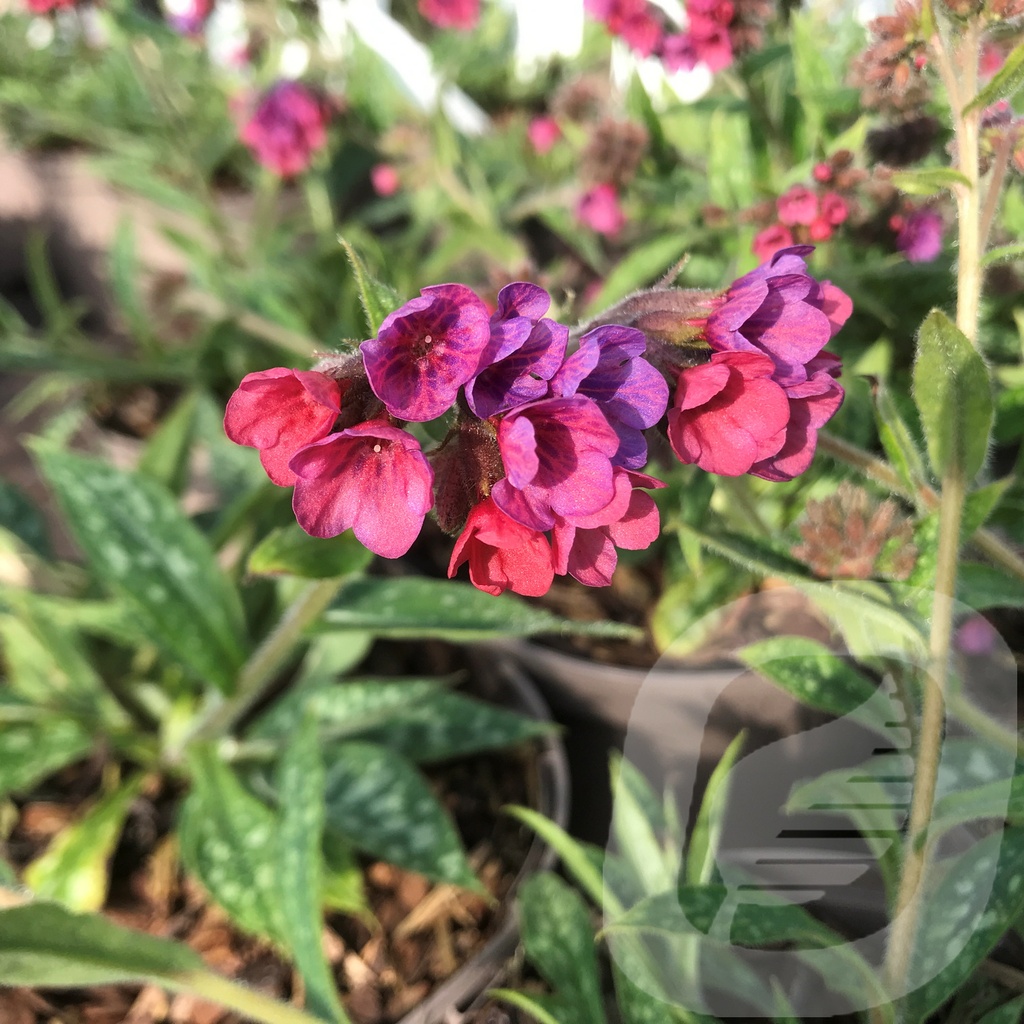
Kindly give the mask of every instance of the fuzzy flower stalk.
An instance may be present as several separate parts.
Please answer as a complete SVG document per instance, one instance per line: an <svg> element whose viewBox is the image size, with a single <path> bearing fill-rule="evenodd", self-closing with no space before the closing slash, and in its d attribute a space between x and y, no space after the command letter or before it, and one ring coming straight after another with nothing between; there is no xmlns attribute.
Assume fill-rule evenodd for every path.
<svg viewBox="0 0 1024 1024"><path fill-rule="evenodd" d="M432 286L391 313L353 355L327 357L311 370L276 368L247 375L228 403L224 428L232 441L258 449L263 467L274 484L293 487L293 509L300 526L314 537L333 537L349 529L364 546L385 558L401 557L413 545L429 513L454 541L448 572L453 577L465 564L472 584L487 592L542 596L560 574L590 586L607 586L621 550L645 549L661 530L658 509L649 492L664 485L647 472L649 431L662 428L679 459L715 473L787 480L807 469L813 455L817 431L842 403L838 358L821 350L850 313L850 301L835 286L812 279L803 259L811 247L792 247L718 294L659 289L627 300L571 344L569 328L548 316L552 298L538 285L519 281L501 289L493 313L473 290L457 282ZM417 425L441 419L447 433L434 445Z"/></svg>

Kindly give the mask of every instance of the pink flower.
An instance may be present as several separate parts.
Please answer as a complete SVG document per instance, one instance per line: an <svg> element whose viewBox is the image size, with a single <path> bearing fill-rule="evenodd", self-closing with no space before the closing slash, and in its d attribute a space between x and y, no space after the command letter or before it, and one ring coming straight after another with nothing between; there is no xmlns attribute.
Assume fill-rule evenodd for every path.
<svg viewBox="0 0 1024 1024"><path fill-rule="evenodd" d="M471 583L481 590L496 596L507 589L524 596L542 596L549 589L554 577L551 547L544 533L521 524L510 518L498 508L492 498L488 497L472 508L465 526L454 547L447 575L453 578L462 564L468 561Z"/></svg>
<svg viewBox="0 0 1024 1024"><path fill-rule="evenodd" d="M361 349L368 379L373 390L392 416L402 420L424 422L442 415L454 404L458 389L476 373L491 335L487 307L472 290L462 284L445 284L422 289L420 297L411 300L384 319L376 338L363 343Z"/></svg>
<svg viewBox="0 0 1024 1024"><path fill-rule="evenodd" d="M202 30L204 25L212 10L213 5L212 0L169 0L164 4L168 23L174 30L184 35L191 36L198 35Z"/></svg>
<svg viewBox="0 0 1024 1024"><path fill-rule="evenodd" d="M752 244L752 252L762 261L766 261L778 251L793 245L794 241L792 233L789 228L781 224L775 224L763 230L756 235Z"/></svg>
<svg viewBox="0 0 1024 1024"><path fill-rule="evenodd" d="M25 0L25 5L30 12L37 15L44 15L56 10L63 9L69 9L75 6L76 0Z"/></svg>
<svg viewBox="0 0 1024 1024"><path fill-rule="evenodd" d="M625 224L625 216L620 205L618 194L614 186L606 183L591 188L579 201L576 208L576 219L597 233L611 236L617 234Z"/></svg>
<svg viewBox="0 0 1024 1024"><path fill-rule="evenodd" d="M829 191L820 200L820 216L831 225L837 226L845 222L849 214L849 207L845 199L837 193Z"/></svg>
<svg viewBox="0 0 1024 1024"><path fill-rule="evenodd" d="M797 185L793 187L777 199L776 205L780 222L788 226L811 224L818 215L818 199L815 193L804 186Z"/></svg>
<svg viewBox="0 0 1024 1024"><path fill-rule="evenodd" d="M653 499L640 488L664 487L664 483L646 475L622 469L615 469L615 496L609 506L592 516L579 518L574 526L559 520L553 530L553 543L555 570L559 575L569 574L579 582L589 586L608 586L617 565L617 549L640 550L647 548L658 536L660 529L659 513Z"/></svg>
<svg viewBox="0 0 1024 1024"><path fill-rule="evenodd" d="M292 177L306 170L310 164L314 152L326 145L326 108L321 98L299 82L282 81L272 87L260 100L253 115L241 130L242 141L251 148L260 163L282 177Z"/></svg>
<svg viewBox="0 0 1024 1024"><path fill-rule="evenodd" d="M291 486L295 481L295 473L287 467L290 459L301 447L327 436L340 413L341 389L335 380L319 372L274 368L269 370L247 374L228 402L224 420L225 434L236 443L260 450L260 460L270 479L279 486Z"/></svg>
<svg viewBox="0 0 1024 1024"><path fill-rule="evenodd" d="M639 56L647 57L660 49L663 30L663 23L658 11L646 0L585 0L586 11L605 24L610 34L621 37Z"/></svg>
<svg viewBox="0 0 1024 1024"><path fill-rule="evenodd" d="M395 558L405 554L419 533L425 516L432 506L433 472L413 435L382 420L359 424L301 448L288 463L296 476L293 509L300 526L310 535L323 538L335 536L350 528L364 546L382 557Z"/></svg>
<svg viewBox="0 0 1024 1024"><path fill-rule="evenodd" d="M529 123L527 130L527 136L535 152L542 155L550 151L562 135L561 130L557 122L552 117L535 117Z"/></svg>
<svg viewBox="0 0 1024 1024"><path fill-rule="evenodd" d="M590 516L607 506L614 496L612 459L619 447L619 438L594 402L583 396L545 399L517 408L502 418L498 430L498 442L506 476L494 484L491 494L499 508L513 519L533 529L547 530L554 526L557 516L573 524L578 517Z"/></svg>
<svg viewBox="0 0 1024 1024"><path fill-rule="evenodd" d="M426 19L440 28L451 28L462 31L470 31L475 27L479 19L480 9L480 0L419 0L418 7L420 14Z"/></svg>
<svg viewBox="0 0 1024 1024"><path fill-rule="evenodd" d="M816 242L823 242L828 240L832 237L833 231L833 226L825 217L818 217L808 226L808 235L811 241Z"/></svg>
<svg viewBox="0 0 1024 1024"><path fill-rule="evenodd" d="M371 184L374 190L379 196L387 197L396 193L401 185L398 173L394 167L387 163L378 163L371 168L370 175Z"/></svg>
<svg viewBox="0 0 1024 1024"><path fill-rule="evenodd" d="M827 162L819 162L813 167L812 176L816 182L825 184L831 182L833 175L833 167Z"/></svg>
<svg viewBox="0 0 1024 1024"><path fill-rule="evenodd" d="M913 263L934 261L941 252L943 239L943 221L940 215L933 210L919 209L910 214L903 222L896 240L896 246L904 255L908 261Z"/></svg>
<svg viewBox="0 0 1024 1024"><path fill-rule="evenodd" d="M816 449L817 432L838 410L844 400L844 391L835 379L841 368L839 358L830 353L823 353L806 365L807 379L802 383L789 385L784 388L789 405L789 418L782 447L772 456L758 461L749 471L753 475L772 481L785 481L803 473L809 467Z"/></svg>
<svg viewBox="0 0 1024 1024"><path fill-rule="evenodd" d="M980 614L972 614L957 628L954 639L954 644L958 650L965 654L977 657L991 655L995 649L998 633L989 621Z"/></svg>
<svg viewBox="0 0 1024 1024"><path fill-rule="evenodd" d="M775 456L785 443L791 406L782 387L772 380L776 367L770 357L750 352L720 352L713 355L710 363L683 369L680 373L673 406L668 411L668 437L674 453L683 463L696 464L705 471L726 476L746 474L755 464Z"/></svg>

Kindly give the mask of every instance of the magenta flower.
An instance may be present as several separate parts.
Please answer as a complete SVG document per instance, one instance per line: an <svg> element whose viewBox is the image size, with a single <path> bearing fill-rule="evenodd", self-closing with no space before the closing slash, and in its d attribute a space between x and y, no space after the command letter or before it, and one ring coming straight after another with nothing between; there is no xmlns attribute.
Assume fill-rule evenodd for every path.
<svg viewBox="0 0 1024 1024"><path fill-rule="evenodd" d="M552 117L534 117L529 123L527 130L527 136L531 145L536 153L543 155L550 151L562 136L561 130L558 124Z"/></svg>
<svg viewBox="0 0 1024 1024"><path fill-rule="evenodd" d="M811 246L794 246L779 251L767 262L737 281L729 288L725 302L711 313L707 321L706 336L711 348L719 352L734 351L761 352L770 356L776 365L775 381L785 386L807 380L806 364L816 356L847 319L853 309L849 297L829 282L820 283L808 274L803 257L812 251Z"/></svg>
<svg viewBox="0 0 1024 1024"><path fill-rule="evenodd" d="M448 577L454 577L461 565L468 561L471 583L481 590L496 596L507 589L524 596L540 596L548 592L554 577L551 546L543 533L523 525L510 518L498 508L492 498L488 497L473 507L462 532L455 544L448 570Z"/></svg>
<svg viewBox="0 0 1024 1024"><path fill-rule="evenodd" d="M941 253L943 238L943 222L941 216L933 210L921 209L912 213L905 219L896 239L896 245L910 263L931 262Z"/></svg>
<svg viewBox="0 0 1024 1024"><path fill-rule="evenodd" d="M441 28L451 28L461 31L470 31L475 27L479 19L480 9L480 0L419 0L418 7L421 15L433 24Z"/></svg>
<svg viewBox="0 0 1024 1024"><path fill-rule="evenodd" d="M648 341L642 331L618 325L597 327L582 337L578 349L567 358L552 380L552 394L564 397L580 394L594 400L619 438L619 448L612 461L615 465L631 469L640 469L647 462L647 444L642 431L656 424L663 417L668 401L668 386L663 376L643 356Z"/></svg>
<svg viewBox="0 0 1024 1024"><path fill-rule="evenodd" d="M506 476L495 483L491 492L497 506L507 515L531 529L547 530L553 527L558 516L572 524L580 517L590 516L607 506L614 496L614 485L612 459L619 447L618 437L594 401L581 396L566 398L548 398L516 409L506 415L499 424L498 441Z"/></svg>
<svg viewBox="0 0 1024 1024"><path fill-rule="evenodd" d="M387 197L396 193L400 186L400 179L397 171L390 163L377 163L370 169L370 178L373 189L379 196Z"/></svg>
<svg viewBox="0 0 1024 1024"><path fill-rule="evenodd" d="M296 476L293 509L300 526L310 535L323 538L335 536L350 528L364 547L388 559L404 555L419 534L425 516L432 506L433 472L413 435L382 420L363 423L330 435L299 450L288 463Z"/></svg>
<svg viewBox="0 0 1024 1024"><path fill-rule="evenodd" d="M618 193L613 185L605 183L593 187L581 197L576 207L576 217L578 221L597 233L611 236L617 234L625 224L625 216L620 204Z"/></svg>
<svg viewBox="0 0 1024 1024"><path fill-rule="evenodd" d="M663 31L663 21L658 11L646 0L585 0L585 10L595 18L604 23L611 34L619 37L640 56L648 57L660 49Z"/></svg>
<svg viewBox="0 0 1024 1024"><path fill-rule="evenodd" d="M321 98L299 82L289 80L276 83L260 100L253 115L241 130L242 141L251 148L260 163L282 177L293 177L309 168L314 153L326 144L326 107Z"/></svg>
<svg viewBox="0 0 1024 1024"><path fill-rule="evenodd" d="M821 197L820 208L820 214L830 225L837 226L845 222L849 214L849 206L845 199L837 193L829 191Z"/></svg>
<svg viewBox="0 0 1024 1024"><path fill-rule="evenodd" d="M555 570L559 575L569 574L579 582L589 586L608 586L617 565L617 549L640 550L647 548L658 536L660 529L659 513L653 499L640 488L664 487L664 483L646 475L618 468L615 472L615 496L609 505L591 517L577 519L575 526L561 521L557 522L552 533Z"/></svg>
<svg viewBox="0 0 1024 1024"><path fill-rule="evenodd" d="M817 195L805 186L798 185L791 188L776 200L776 208L778 213L779 221L783 224L790 227L797 225L809 225L817 218L819 204Z"/></svg>
<svg viewBox="0 0 1024 1024"><path fill-rule="evenodd" d="M484 368L466 384L466 399L473 412L483 419L547 396L549 381L562 363L568 340L568 328L544 316L550 305L550 295L537 285L519 282L504 286L499 293L496 311L490 320L490 340L480 362Z"/></svg>
<svg viewBox="0 0 1024 1024"><path fill-rule="evenodd" d="M774 224L763 230L756 235L752 244L752 252L763 262L768 260L779 250L793 246L794 240L793 235L789 228L781 224Z"/></svg>
<svg viewBox="0 0 1024 1024"><path fill-rule="evenodd" d="M764 462L779 452L786 440L786 427L790 417L790 403L784 390L772 378L776 368L773 361L764 354L749 352L718 352L713 355L710 363L683 369L680 373L673 406L668 411L668 438L675 453L682 463L695 464L705 471L725 476L736 476L749 472L756 463Z"/></svg>
<svg viewBox="0 0 1024 1024"><path fill-rule="evenodd" d="M803 473L810 465L816 449L817 433L839 409L845 397L843 389L835 379L841 368L839 358L830 353L822 353L807 365L808 376L804 382L786 386L784 390L789 404L789 418L782 447L772 456L758 461L749 471L753 475L772 481L785 481Z"/></svg>
<svg viewBox="0 0 1024 1024"><path fill-rule="evenodd" d="M422 289L421 296L413 299L385 318L376 338L363 343L361 349L370 386L391 415L401 420L423 422L439 417L454 404L458 389L476 374L490 337L488 310L482 300L469 288L460 284L445 284Z"/></svg>
<svg viewBox="0 0 1024 1024"><path fill-rule="evenodd" d="M288 466L290 459L301 447L327 436L340 413L341 389L335 380L319 372L274 368L246 375L227 403L224 424L226 435L235 443L259 449L261 463L272 481L281 486L291 486L295 481L295 474Z"/></svg>

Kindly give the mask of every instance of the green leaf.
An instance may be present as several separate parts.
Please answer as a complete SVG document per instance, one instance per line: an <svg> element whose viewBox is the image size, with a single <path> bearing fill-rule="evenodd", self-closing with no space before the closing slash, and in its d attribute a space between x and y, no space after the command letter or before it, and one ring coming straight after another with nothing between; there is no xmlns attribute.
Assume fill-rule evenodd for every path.
<svg viewBox="0 0 1024 1024"><path fill-rule="evenodd" d="M552 987L565 1008L558 1018L569 1024L597 1024L605 1021L593 930L587 909L578 895L554 874L545 872L530 878L519 890L522 941L527 957Z"/></svg>
<svg viewBox="0 0 1024 1024"><path fill-rule="evenodd" d="M38 783L62 768L84 757L92 748L94 740L80 725L67 719L48 717L38 722L6 724L0 730L0 798L29 791Z"/></svg>
<svg viewBox="0 0 1024 1024"><path fill-rule="evenodd" d="M1019 1024L1024 1011L1024 996L1020 996L990 1011L978 1020L975 1024Z"/></svg>
<svg viewBox="0 0 1024 1024"><path fill-rule="evenodd" d="M206 971L199 955L188 946L118 926L103 916L76 914L57 904L40 902L0 909L0 975L5 985L60 988L127 983L151 983L174 990L189 991L238 1011L243 1017L269 1024L318 1024L317 1020L285 1003L278 1003Z"/></svg>
<svg viewBox="0 0 1024 1024"><path fill-rule="evenodd" d="M124 214L118 223L110 251L110 282L121 314L125 318L132 333L145 343L150 341L153 333L151 323L139 294L138 281L140 271L133 217L129 214Z"/></svg>
<svg viewBox="0 0 1024 1024"><path fill-rule="evenodd" d="M884 731L886 723L893 720L894 710L891 697L853 667L848 659L839 656L817 641L797 636L778 636L750 645L738 652L737 656L755 671L781 688L803 704L839 717L850 716Z"/></svg>
<svg viewBox="0 0 1024 1024"><path fill-rule="evenodd" d="M169 492L153 480L121 471L103 462L38 445L36 453L44 474L55 493L71 529L98 577L133 609L142 626L167 653L199 677L227 692L232 688L246 649L242 611L237 591L219 567L209 543L182 513Z"/></svg>
<svg viewBox="0 0 1024 1024"><path fill-rule="evenodd" d="M363 871L352 845L333 833L324 831L322 847L324 861L323 902L328 909L363 918L367 923L372 925L373 916L366 899Z"/></svg>
<svg viewBox="0 0 1024 1024"><path fill-rule="evenodd" d="M187 481L193 439L195 434L199 392L191 391L184 395L148 440L142 452L138 465L139 473L160 483L175 495L181 495Z"/></svg>
<svg viewBox="0 0 1024 1024"><path fill-rule="evenodd" d="M713 771L703 795L686 853L685 866L685 878L688 883L697 885L710 883L714 873L717 851L726 814L731 770L738 760L748 734L743 730L732 740Z"/></svg>
<svg viewBox="0 0 1024 1024"><path fill-rule="evenodd" d="M137 981L150 981L180 987L184 976L204 968L200 956L187 946L120 927L103 917L76 914L57 904L40 902L0 909L0 973L5 985L70 987Z"/></svg>
<svg viewBox="0 0 1024 1024"><path fill-rule="evenodd" d="M322 948L323 919L321 906L324 878L321 844L324 828L324 767L318 743L316 722L308 716L295 732L278 765L277 785L280 807L280 819L277 837L277 873L280 895L279 904L289 952L305 982L307 1008L327 1021L342 1022L348 1019L339 1000L335 982Z"/></svg>
<svg viewBox="0 0 1024 1024"><path fill-rule="evenodd" d="M963 110L964 114L975 109L986 107L1000 99L1012 97L1024 84L1024 42L1016 46L1007 56L999 70L977 95L971 100Z"/></svg>
<svg viewBox="0 0 1024 1024"><path fill-rule="evenodd" d="M950 168L929 168L913 171L898 171L892 174L892 183L903 192L914 195L928 196L959 186L970 188L972 183L964 174Z"/></svg>
<svg viewBox="0 0 1024 1024"><path fill-rule="evenodd" d="M198 746L190 751L189 760L192 788L182 807L179 825L181 853L184 866L197 877L212 897L242 929L261 936L283 946L287 944L288 933L281 907L281 880L278 874L278 820L269 807L246 790L231 768L224 764L210 746Z"/></svg>
<svg viewBox="0 0 1024 1024"><path fill-rule="evenodd" d="M933 310L921 325L913 371L914 392L926 438L929 455L934 470L941 478L956 465L968 480L973 478L985 461L993 417L993 404L988 371L981 356L954 323L941 310Z"/></svg>
<svg viewBox="0 0 1024 1024"><path fill-rule="evenodd" d="M315 538L306 533L295 522L287 526L276 529L263 539L250 554L247 569L250 574L261 576L288 575L311 579L323 579L351 575L366 569L373 557L372 553L362 546L350 531L331 539Z"/></svg>
<svg viewBox="0 0 1024 1024"><path fill-rule="evenodd" d="M936 802L929 826L929 835L936 836L959 824L988 819L1007 820L1016 825L1024 825L1024 776L1016 775L1011 779L998 779L973 788L948 793Z"/></svg>
<svg viewBox="0 0 1024 1024"><path fill-rule="evenodd" d="M873 392L875 415L880 439L892 465L900 475L907 487L916 492L928 476L923 457L914 436L899 411L888 389L880 383Z"/></svg>
<svg viewBox="0 0 1024 1024"><path fill-rule="evenodd" d="M658 833L664 833L664 823L662 809L646 781L638 770L624 758L618 757L612 760L612 833L616 842L616 852L629 867L636 880L638 891L649 894L663 891L671 887L678 864L678 856L673 856L662 848Z"/></svg>
<svg viewBox="0 0 1024 1024"><path fill-rule="evenodd" d="M463 756L481 751L509 747L549 733L555 728L547 723L463 695L442 690L433 692L412 706L407 704L396 709L396 713L386 721L358 730L359 738L386 746L419 763L429 763Z"/></svg>
<svg viewBox="0 0 1024 1024"><path fill-rule="evenodd" d="M511 989L498 988L489 990L488 995L493 998L499 999L522 1010L536 1020L540 1024L567 1024L568 1019L562 1015L564 1008L560 1002L550 995L542 994L529 994Z"/></svg>
<svg viewBox="0 0 1024 1024"><path fill-rule="evenodd" d="M355 279L360 300L366 319L370 335L375 337L384 319L392 312L402 305L402 300L394 289L374 278L369 272L361 258L351 244L343 239L339 239L347 257Z"/></svg>
<svg viewBox="0 0 1024 1024"><path fill-rule="evenodd" d="M1015 243L994 247L984 254L981 260L981 266L986 267L1005 260L1015 260L1024 257L1024 243Z"/></svg>
<svg viewBox="0 0 1024 1024"><path fill-rule="evenodd" d="M105 904L108 886L108 861L119 839L128 811L143 787L144 775L123 784L96 803L81 819L66 827L58 834L43 854L29 864L24 871L25 883L39 896L58 901L77 911L99 910Z"/></svg>
<svg viewBox="0 0 1024 1024"><path fill-rule="evenodd" d="M1019 579L1006 575L1002 570L984 563L964 562L959 569L957 581L957 599L971 608L978 610L1000 607L1024 607L1024 583Z"/></svg>
<svg viewBox="0 0 1024 1024"><path fill-rule="evenodd" d="M24 493L13 485L4 480L0 480L0 527L12 534L34 552L44 558L50 558L52 553L46 522L42 513Z"/></svg>
<svg viewBox="0 0 1024 1024"><path fill-rule="evenodd" d="M963 541L967 541L985 522L999 504L1014 481L1013 476L1008 476L977 489L966 496L964 506L961 533Z"/></svg>
<svg viewBox="0 0 1024 1024"><path fill-rule="evenodd" d="M689 240L679 232L671 232L631 249L622 261L607 275L599 292L588 305L586 315L593 317L633 292L650 286L678 261L688 247Z"/></svg>
<svg viewBox="0 0 1024 1024"><path fill-rule="evenodd" d="M404 758L385 747L361 742L332 743L325 748L327 826L360 850L436 881L446 882L481 891L481 886L467 860L455 827L419 771Z"/></svg>
<svg viewBox="0 0 1024 1024"><path fill-rule="evenodd" d="M910 1019L922 1021L952 996L985 958L1024 907L1024 829L1011 827L1000 833L987 836L953 861L948 861L937 888L925 898L908 981L910 992L905 1001Z"/></svg>
<svg viewBox="0 0 1024 1024"><path fill-rule="evenodd" d="M641 633L635 627L609 622L572 622L506 594L496 597L484 593L469 584L410 576L392 578L370 577L354 579L344 585L334 603L323 616L321 630L355 630L371 632L378 636L407 639L433 638L459 642L468 642L503 636L527 636L543 633L631 638Z"/></svg>

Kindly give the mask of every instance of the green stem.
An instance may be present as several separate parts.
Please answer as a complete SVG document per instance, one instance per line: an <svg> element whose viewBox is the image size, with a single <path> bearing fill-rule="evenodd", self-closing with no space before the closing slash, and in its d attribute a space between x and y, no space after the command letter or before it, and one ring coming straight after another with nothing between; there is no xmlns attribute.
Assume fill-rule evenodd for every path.
<svg viewBox="0 0 1024 1024"><path fill-rule="evenodd" d="M315 232L320 238L329 242L335 242L336 228L333 210L324 172L318 168L311 168L304 179L304 188L311 219Z"/></svg>
<svg viewBox="0 0 1024 1024"><path fill-rule="evenodd" d="M197 972L181 979L182 986L197 995L226 1007L240 1014L245 1018L267 1024L323 1024L322 1020L285 1003L275 1000L211 973Z"/></svg>
<svg viewBox="0 0 1024 1024"><path fill-rule="evenodd" d="M253 654L240 671L236 690L227 700L213 707L197 725L190 738L194 740L211 740L226 734L276 681L277 673L294 651L307 628L315 622L331 603L344 581L342 577L311 583L285 612L277 626Z"/></svg>
<svg viewBox="0 0 1024 1024"><path fill-rule="evenodd" d="M966 488L960 468L953 467L944 480L940 510L938 551L929 650L929 665L925 683L912 797L902 869L886 960L886 972L891 991L896 996L904 991L912 957L924 894L924 881L931 850L926 838L933 808L944 729L949 662L961 521Z"/></svg>

